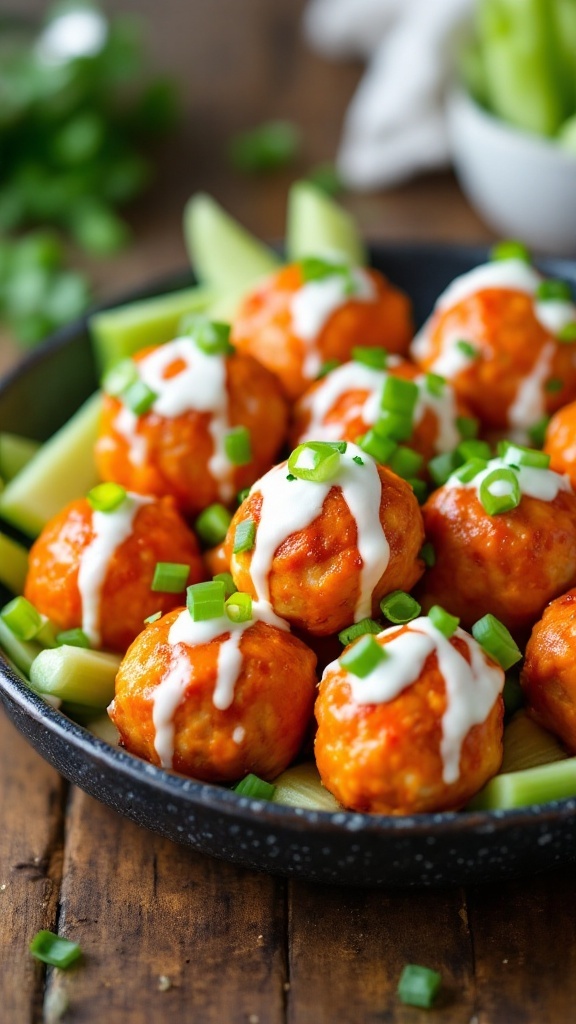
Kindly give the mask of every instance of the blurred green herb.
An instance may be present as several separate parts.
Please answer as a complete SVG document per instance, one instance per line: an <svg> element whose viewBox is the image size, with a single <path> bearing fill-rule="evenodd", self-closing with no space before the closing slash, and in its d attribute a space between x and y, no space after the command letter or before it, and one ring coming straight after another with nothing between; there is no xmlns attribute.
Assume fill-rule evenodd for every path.
<svg viewBox="0 0 576 1024"><path fill-rule="evenodd" d="M301 143L300 131L293 122L279 120L267 122L248 131L239 134L232 138L229 148L229 157L232 164L236 169L250 173L274 170L290 165L298 155Z"/></svg>
<svg viewBox="0 0 576 1024"><path fill-rule="evenodd" d="M116 210L139 194L149 182L153 173L149 150L158 137L174 125L178 112L173 84L162 78L146 78L146 61L140 20L123 16L108 18L94 3L71 0L52 6L40 28L18 17L0 16L0 313L21 341L29 344L85 309L90 294L86 279L65 269L62 241L45 227L55 228L91 255L104 256L116 251L129 240L129 229ZM41 226L42 230L20 240L12 233Z"/></svg>

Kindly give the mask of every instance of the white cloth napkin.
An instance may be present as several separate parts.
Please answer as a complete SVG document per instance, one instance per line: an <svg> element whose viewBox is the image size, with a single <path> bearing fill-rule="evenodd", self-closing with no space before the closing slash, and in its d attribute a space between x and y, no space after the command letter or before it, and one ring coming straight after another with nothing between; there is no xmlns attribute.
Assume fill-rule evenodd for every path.
<svg viewBox="0 0 576 1024"><path fill-rule="evenodd" d="M325 55L332 57L360 56L368 59L367 69L346 113L337 162L338 171L347 186L361 190L391 186L427 169L438 168L449 163L450 155L443 110L443 94L451 72L455 39L470 18L475 0L310 0L304 15L304 32L310 44Z"/></svg>

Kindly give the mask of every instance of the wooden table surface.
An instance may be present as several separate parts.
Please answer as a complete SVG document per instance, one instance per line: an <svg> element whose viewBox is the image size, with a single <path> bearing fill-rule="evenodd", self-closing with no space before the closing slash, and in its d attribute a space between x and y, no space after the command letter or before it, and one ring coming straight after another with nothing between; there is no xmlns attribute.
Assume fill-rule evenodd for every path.
<svg viewBox="0 0 576 1024"><path fill-rule="evenodd" d="M462 1024L563 1024L576 1018L576 878L573 870L559 870L542 877L462 889L411 893L319 887L271 878L201 856L138 828L68 784L41 760L0 713L0 1019L2 1023L139 1024L183 1021L249 1024L343 1024L424 1021L425 1012L399 1005L395 992L401 968L408 961L442 970L445 996L429 1019ZM150 44L156 60L179 78L187 112L181 131L162 156L157 182L151 194L131 211L136 245L118 258L91 268L103 298L185 264L179 219L184 200L198 187L211 192L252 230L270 239L283 233L286 189L294 173L255 179L240 178L225 162L226 141L232 132L278 116L296 119L304 132L304 152L297 174L334 155L343 111L361 72L359 66L331 64L308 52L299 35L302 0L198 0L187 8L177 0L124 4L124 8L150 14ZM490 236L466 204L449 174L421 179L384 194L344 197L366 234L375 239L487 240ZM49 928L79 941L85 954L81 964L68 972L47 971L27 954L28 942L39 928ZM0 347L3 368L18 357L6 338ZM39 9L37 0L23 0L22 9Z"/></svg>

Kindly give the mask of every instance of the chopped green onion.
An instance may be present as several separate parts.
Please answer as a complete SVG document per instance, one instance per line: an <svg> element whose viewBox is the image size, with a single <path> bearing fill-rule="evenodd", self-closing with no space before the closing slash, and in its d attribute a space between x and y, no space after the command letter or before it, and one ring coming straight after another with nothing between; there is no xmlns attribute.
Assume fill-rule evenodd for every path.
<svg viewBox="0 0 576 1024"><path fill-rule="evenodd" d="M207 355L230 355L235 351L230 342L230 325L223 322L212 321L207 317L201 314L189 314L183 317L179 325L179 333L183 336L190 337L196 346Z"/></svg>
<svg viewBox="0 0 576 1024"><path fill-rule="evenodd" d="M383 386L381 398L381 410L412 417L419 394L418 386L412 381L394 376L388 376Z"/></svg>
<svg viewBox="0 0 576 1024"><path fill-rule="evenodd" d="M428 616L434 627L448 639L452 636L458 627L460 619L450 614L439 605L434 605L429 611Z"/></svg>
<svg viewBox="0 0 576 1024"><path fill-rule="evenodd" d="M467 357L470 359L476 358L479 354L479 350L477 346L466 340L460 339L455 342L455 347Z"/></svg>
<svg viewBox="0 0 576 1024"><path fill-rule="evenodd" d="M127 492L121 485L111 482L106 482L97 485L88 492L87 499L92 509L99 512L110 513L116 510L125 500L127 496Z"/></svg>
<svg viewBox="0 0 576 1024"><path fill-rule="evenodd" d="M564 381L560 378L549 378L546 382L544 386L546 392L551 394L556 393L562 390L564 386Z"/></svg>
<svg viewBox="0 0 576 1024"><path fill-rule="evenodd" d="M0 616L6 625L17 638L23 641L33 640L43 626L43 618L36 608L25 598L21 596L17 596L4 606L0 612Z"/></svg>
<svg viewBox="0 0 576 1024"><path fill-rule="evenodd" d="M550 416L543 416L534 424L529 428L527 432L534 445L541 446L544 444L546 432L550 421Z"/></svg>
<svg viewBox="0 0 576 1024"><path fill-rule="evenodd" d="M137 416L144 415L151 409L158 396L143 380L137 379L124 390L120 397L123 405L128 408Z"/></svg>
<svg viewBox="0 0 576 1024"><path fill-rule="evenodd" d="M401 590L397 590L392 592L383 598L380 603L380 607L383 614L389 621L395 624L403 624L408 622L417 617L421 611L421 605L409 594Z"/></svg>
<svg viewBox="0 0 576 1024"><path fill-rule="evenodd" d="M513 259L517 259L527 263L532 263L529 251L524 244L516 240L505 240L493 246L490 252L490 260L495 261Z"/></svg>
<svg viewBox="0 0 576 1024"><path fill-rule="evenodd" d="M365 347L359 346L352 349L352 360L377 370L384 370L387 366L389 354L385 349L377 347Z"/></svg>
<svg viewBox="0 0 576 1024"><path fill-rule="evenodd" d="M348 442L344 441L326 441L322 443L336 450L341 454L345 454L348 446Z"/></svg>
<svg viewBox="0 0 576 1024"><path fill-rule="evenodd" d="M503 440L498 445L498 453L503 460L510 465L521 466L523 465L543 469L547 469L550 464L550 456L544 452Z"/></svg>
<svg viewBox="0 0 576 1024"><path fill-rule="evenodd" d="M288 473L290 474L287 474L286 479L287 481L291 482L297 479L297 477L292 474Z"/></svg>
<svg viewBox="0 0 576 1024"><path fill-rule="evenodd" d="M60 632L56 636L56 642L58 646L70 646L88 649L91 647L89 639L84 631L80 628L75 628Z"/></svg>
<svg viewBox="0 0 576 1024"><path fill-rule="evenodd" d="M334 478L338 473L340 466L340 452L338 448L327 442L304 442L291 453L288 460L288 468L291 474L303 480L321 483Z"/></svg>
<svg viewBox="0 0 576 1024"><path fill-rule="evenodd" d="M424 459L420 453L409 447L399 445L388 459L388 465L397 475L407 480L416 476L422 467Z"/></svg>
<svg viewBox="0 0 576 1024"><path fill-rule="evenodd" d="M153 592L176 593L183 592L187 583L190 569L189 565L181 563L176 563L158 562L155 567L151 588Z"/></svg>
<svg viewBox="0 0 576 1024"><path fill-rule="evenodd" d="M236 593L237 589L232 576L229 572L223 572L213 576L213 580L223 582L225 589L225 599L229 598L232 594Z"/></svg>
<svg viewBox="0 0 576 1024"><path fill-rule="evenodd" d="M364 465L364 460L359 456L357 455L352 457L352 461L361 466Z"/></svg>
<svg viewBox="0 0 576 1024"><path fill-rule="evenodd" d="M105 376L102 383L103 390L109 395L113 397L119 397L132 385L138 380L138 373L136 365L131 359L127 358L117 363Z"/></svg>
<svg viewBox="0 0 576 1024"><path fill-rule="evenodd" d="M256 534L256 523L250 518L240 522L236 527L234 536L233 547L233 553L236 554L249 551L253 548Z"/></svg>
<svg viewBox="0 0 576 1024"><path fill-rule="evenodd" d="M389 657L382 647L374 638L373 634L369 633L364 635L348 650L342 654L339 660L341 666L348 672L360 678L365 678L380 664Z"/></svg>
<svg viewBox="0 0 576 1024"><path fill-rule="evenodd" d="M490 460L492 456L490 445L483 441L474 439L461 441L457 448L458 455L464 462L474 458L486 461Z"/></svg>
<svg viewBox="0 0 576 1024"><path fill-rule="evenodd" d="M522 654L507 628L492 614L487 613L472 626L472 635L487 653L500 664L505 671L515 664L522 658Z"/></svg>
<svg viewBox="0 0 576 1024"><path fill-rule="evenodd" d="M254 799L272 800L276 789L276 786L263 780L254 774L250 773L233 787L233 791L242 796Z"/></svg>
<svg viewBox="0 0 576 1024"><path fill-rule="evenodd" d="M203 544L209 547L213 547L219 544L225 539L232 517L228 509L223 505L219 503L214 503L202 511L195 521L195 530Z"/></svg>
<svg viewBox="0 0 576 1024"><path fill-rule="evenodd" d="M30 951L35 958L49 965L62 969L66 969L80 957L82 953L80 946L76 943L61 937L47 930L39 930L31 941L29 947Z"/></svg>
<svg viewBox="0 0 576 1024"><path fill-rule="evenodd" d="M191 616L194 621L205 621L223 617L225 613L225 587L223 581L210 581L191 585L187 589L186 605Z"/></svg>
<svg viewBox="0 0 576 1024"><path fill-rule="evenodd" d="M321 380L334 370L338 368L341 364L339 360L335 359L330 359L323 363L317 375L316 376L316 380Z"/></svg>
<svg viewBox="0 0 576 1024"><path fill-rule="evenodd" d="M250 463L252 456L251 438L249 429L245 426L237 426L227 433L224 439L224 445L225 453L229 461L234 465L241 466Z"/></svg>
<svg viewBox="0 0 576 1024"><path fill-rule="evenodd" d="M439 455L430 460L428 464L428 471L434 483L438 486L443 486L458 466L459 462L456 452L447 452Z"/></svg>
<svg viewBox="0 0 576 1024"><path fill-rule="evenodd" d="M511 469L500 468L494 470L482 479L479 490L479 498L487 514L492 516L513 510L521 503L521 492L517 474Z"/></svg>
<svg viewBox="0 0 576 1024"><path fill-rule="evenodd" d="M413 432L413 422L412 415L408 415L387 410L382 410L376 423L374 424L373 429L379 436L392 439L397 442L409 440Z"/></svg>
<svg viewBox="0 0 576 1024"><path fill-rule="evenodd" d="M248 497L250 493L250 487L246 487L239 491L236 498L238 505L242 504Z"/></svg>
<svg viewBox="0 0 576 1024"><path fill-rule="evenodd" d="M157 611L144 619L144 623L148 625L148 624L152 624L157 621L162 617L162 611Z"/></svg>
<svg viewBox="0 0 576 1024"><path fill-rule="evenodd" d="M441 397L444 393L446 385L446 379L436 373L428 372L425 376L425 387L428 392L435 397Z"/></svg>
<svg viewBox="0 0 576 1024"><path fill-rule="evenodd" d="M399 999L403 1004L425 1008L432 1007L441 987L442 980L440 972L419 965L407 964L402 971L397 990Z"/></svg>
<svg viewBox="0 0 576 1024"><path fill-rule="evenodd" d="M420 551L419 556L428 568L432 568L436 563L436 556L434 548L431 542L425 542Z"/></svg>
<svg viewBox="0 0 576 1024"><path fill-rule="evenodd" d="M365 434L357 438L356 442L361 449L381 464L385 464L396 449L396 443L390 439L379 436L375 431L371 429Z"/></svg>
<svg viewBox="0 0 576 1024"><path fill-rule="evenodd" d="M517 672L517 671L507 673L502 693L506 716L510 717L512 715L523 706L524 700L524 696Z"/></svg>
<svg viewBox="0 0 576 1024"><path fill-rule="evenodd" d="M535 296L537 300L542 302L551 301L570 301L572 297L571 288L567 281L555 279L548 279L541 282L537 288Z"/></svg>
<svg viewBox="0 0 576 1024"><path fill-rule="evenodd" d="M347 291L353 291L353 284L351 276L351 270L349 265L340 261L336 262L317 256L305 256L298 262L301 270L302 278L305 283L324 280L331 277L339 276L344 278L348 286Z"/></svg>
<svg viewBox="0 0 576 1024"><path fill-rule="evenodd" d="M369 634L379 634L382 630L382 625L370 618L365 618L353 624L339 632L338 639L342 645L347 646L362 635Z"/></svg>
<svg viewBox="0 0 576 1024"><path fill-rule="evenodd" d="M272 120L237 135L231 140L229 148L229 159L236 169L246 173L253 173L273 170L289 165L295 158L301 145L301 134L299 128L293 122L282 120Z"/></svg>
<svg viewBox="0 0 576 1024"><path fill-rule="evenodd" d="M252 598L249 594L238 592L234 592L225 602L226 613L232 621L241 623L249 621L252 617Z"/></svg>
<svg viewBox="0 0 576 1024"><path fill-rule="evenodd" d="M417 478L408 478L406 482L410 485L419 504L424 504L428 496L428 488L426 483L424 480Z"/></svg>
<svg viewBox="0 0 576 1024"><path fill-rule="evenodd" d="M571 343L576 341L576 321L566 324L556 335L558 340L565 343Z"/></svg>
<svg viewBox="0 0 576 1024"><path fill-rule="evenodd" d="M487 464L486 460L476 458L472 458L454 471L452 475L462 483L469 483L481 472L487 468Z"/></svg>
<svg viewBox="0 0 576 1024"><path fill-rule="evenodd" d="M472 417L460 416L456 418L456 426L463 440L469 440L477 437L479 429L479 421Z"/></svg>

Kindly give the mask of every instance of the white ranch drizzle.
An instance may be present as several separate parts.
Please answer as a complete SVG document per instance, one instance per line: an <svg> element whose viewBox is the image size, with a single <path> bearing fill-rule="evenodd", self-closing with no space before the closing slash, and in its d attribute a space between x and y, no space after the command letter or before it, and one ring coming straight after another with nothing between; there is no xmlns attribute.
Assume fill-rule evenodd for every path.
<svg viewBox="0 0 576 1024"><path fill-rule="evenodd" d="M226 356L206 354L188 337L176 339L157 348L137 364L139 377L157 396L150 410L166 418L174 418L191 410L211 413L209 429L214 445L214 451L208 463L209 470L219 485L220 497L226 501L233 497L234 489L231 477L234 467L225 454L224 439L230 428L228 417L228 398L226 386ZM130 447L130 458L134 465L142 464L146 456L146 441L136 433L139 417L123 406L114 423L115 428L127 441ZM163 377L166 370L175 360L181 360L185 365L179 373L168 378Z"/></svg>
<svg viewBox="0 0 576 1024"><path fill-rule="evenodd" d="M134 520L140 508L153 500L129 492L121 505L112 512L92 511L92 540L82 553L78 573L78 588L80 593L82 609L82 629L94 648L101 645L100 615L102 589L111 559L117 549L132 533Z"/></svg>
<svg viewBox="0 0 576 1024"><path fill-rule="evenodd" d="M521 494L548 502L553 501L560 491L572 492L572 488L568 477L549 469L522 465L512 470L518 480ZM478 495L483 481L489 474L498 469L511 469L511 464L502 458L495 458L488 461L486 468L470 481L463 483L453 474L449 478L444 486L450 488L474 489ZM502 491L500 487L492 485L489 491L496 496L503 493L508 493L507 489Z"/></svg>
<svg viewBox="0 0 576 1024"><path fill-rule="evenodd" d="M442 720L442 736L440 751L443 763L443 780L447 785L456 782L460 775L460 759L463 742L472 727L486 720L504 684L504 671L486 656L480 646L469 634L458 628L454 635L465 643L470 655L470 663L432 623L428 617L419 617L411 622L406 630L398 635L398 626L384 631L378 636L394 637L384 646L388 657L362 680L351 673L346 673L354 701L359 704L380 704L393 700L407 687L418 679L430 654L436 652L440 671L445 681L447 704ZM333 672L343 672L340 663L336 661L326 667L323 678Z"/></svg>
<svg viewBox="0 0 576 1024"><path fill-rule="evenodd" d="M367 273L360 268L351 268L349 275L335 273L322 279L306 282L294 294L290 303L293 330L298 338L307 346L302 370L305 378L311 380L317 376L322 364L322 356L316 346L318 336L331 315L339 308L351 300L360 301L372 301L376 294L375 286ZM348 289L352 282L352 292Z"/></svg>
<svg viewBox="0 0 576 1024"><path fill-rule="evenodd" d="M539 421L545 414L546 407L545 394L545 383L549 376L556 349L555 343L551 341L544 345L531 373L521 381L516 396L508 411L508 421L511 427L518 431L518 436L524 439L528 428Z"/></svg>
<svg viewBox="0 0 576 1024"><path fill-rule="evenodd" d="M286 631L288 627L284 620L275 615L271 607L263 602L254 602L252 608L252 619L243 623L233 622L225 616L195 623L187 609L182 611L170 628L168 642L173 649L167 671L154 691L152 699L152 717L155 730L154 746L163 767L172 767L174 752L174 717L192 677L192 668L183 648L206 644L222 636L227 636L219 646L216 683L213 695L214 706L220 710L226 710L233 703L235 685L242 668L242 656L240 645L242 634L257 621L262 621ZM238 744L243 738L238 731L243 727L236 727L232 735L233 741Z"/></svg>
<svg viewBox="0 0 576 1024"><path fill-rule="evenodd" d="M286 465L275 467L257 482L251 490L262 494L261 518L257 529L250 567L250 575L259 600L270 601L269 576L274 555L278 548L289 536L311 525L321 513L324 502L332 487L338 487L357 525L357 546L362 561L359 594L355 610L355 622L371 615L372 591L388 565L390 550L379 516L381 493L381 482L375 462L354 444L348 443L346 453L342 455L338 474L330 481L319 483L299 479L287 480L288 470ZM359 465L352 460L354 456L361 458L363 464Z"/></svg>

